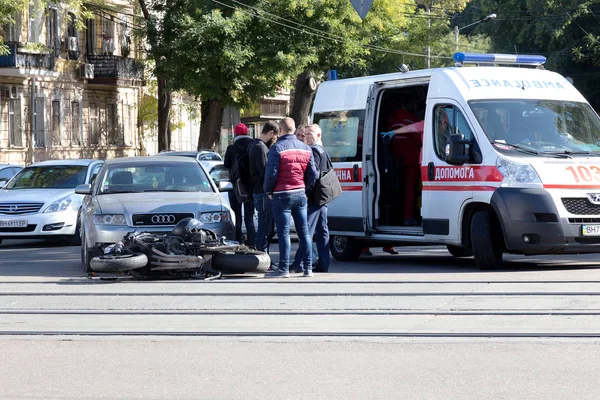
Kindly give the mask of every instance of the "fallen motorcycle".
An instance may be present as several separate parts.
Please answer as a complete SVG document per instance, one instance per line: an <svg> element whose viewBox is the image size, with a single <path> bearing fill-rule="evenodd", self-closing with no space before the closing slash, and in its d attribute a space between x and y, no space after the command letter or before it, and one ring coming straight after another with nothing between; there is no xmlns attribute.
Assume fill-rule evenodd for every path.
<svg viewBox="0 0 600 400"><path fill-rule="evenodd" d="M124 272L138 278L201 278L206 280L219 279L223 273L235 274L266 272L272 263L268 254L218 237L213 231L202 228L203 224L196 219L186 218L178 223L170 233L137 232L129 233L119 243L105 247L103 255L92 258L89 267L95 272L109 273Z"/></svg>

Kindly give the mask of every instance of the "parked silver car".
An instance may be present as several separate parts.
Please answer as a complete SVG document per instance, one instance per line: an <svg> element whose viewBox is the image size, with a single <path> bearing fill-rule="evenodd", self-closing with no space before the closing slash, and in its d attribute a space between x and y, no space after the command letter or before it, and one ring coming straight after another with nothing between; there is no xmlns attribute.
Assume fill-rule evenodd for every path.
<svg viewBox="0 0 600 400"><path fill-rule="evenodd" d="M17 173L21 170L23 169L23 167L15 165L7 164L0 164L0 188L4 187L9 180Z"/></svg>
<svg viewBox="0 0 600 400"><path fill-rule="evenodd" d="M54 160L35 163L21 170L0 190L0 243L3 239L16 238L47 238L66 237L71 245L79 245L80 234L78 224L78 214L82 205L83 196L76 194L75 189L78 185L89 183L98 172L103 162L89 159L79 160Z"/></svg>
<svg viewBox="0 0 600 400"><path fill-rule="evenodd" d="M222 200L217 185L208 176L204 168L194 158L153 156L151 157L132 157L112 159L106 162L93 185L82 185L76 189L76 193L86 195L83 203L81 217L81 231L82 243L81 248L82 262L86 270L90 271L89 263L94 256L101 255L107 246L119 242L127 233L141 230L151 232L169 232L180 220L190 217L199 219L206 228L231 240L234 235L234 225L233 216L228 205Z"/></svg>

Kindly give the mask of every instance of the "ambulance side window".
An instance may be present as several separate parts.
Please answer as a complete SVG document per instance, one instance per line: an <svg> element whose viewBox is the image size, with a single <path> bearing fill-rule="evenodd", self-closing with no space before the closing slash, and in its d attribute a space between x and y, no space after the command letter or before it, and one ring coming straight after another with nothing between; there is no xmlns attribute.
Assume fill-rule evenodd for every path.
<svg viewBox="0 0 600 400"><path fill-rule="evenodd" d="M452 105L437 105L434 109L434 141L435 151L437 155L441 160L445 160L445 149L450 135L457 134L463 134L465 139L474 141L474 135L466 119L461 111Z"/></svg>
<svg viewBox="0 0 600 400"><path fill-rule="evenodd" d="M320 113L316 113L313 118L314 123L318 124L321 128L323 145L330 156L333 162L360 162L362 159L362 144L364 125L365 110L350 110L346 111L340 111Z"/></svg>

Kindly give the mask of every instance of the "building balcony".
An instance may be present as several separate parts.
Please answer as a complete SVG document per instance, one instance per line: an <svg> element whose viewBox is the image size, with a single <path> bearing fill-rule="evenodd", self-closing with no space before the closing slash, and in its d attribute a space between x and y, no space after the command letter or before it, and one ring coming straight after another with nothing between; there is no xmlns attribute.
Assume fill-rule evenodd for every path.
<svg viewBox="0 0 600 400"><path fill-rule="evenodd" d="M144 76L144 65L141 61L131 58L127 58L119 56L109 55L87 55L87 63L94 64L94 76L93 81L102 80L135 80L142 81Z"/></svg>
<svg viewBox="0 0 600 400"><path fill-rule="evenodd" d="M16 43L6 43L9 49L9 53L4 55L0 55L0 68L18 68L35 69L54 70L55 64L55 57L53 53L43 54L28 52L23 48L19 48Z"/></svg>

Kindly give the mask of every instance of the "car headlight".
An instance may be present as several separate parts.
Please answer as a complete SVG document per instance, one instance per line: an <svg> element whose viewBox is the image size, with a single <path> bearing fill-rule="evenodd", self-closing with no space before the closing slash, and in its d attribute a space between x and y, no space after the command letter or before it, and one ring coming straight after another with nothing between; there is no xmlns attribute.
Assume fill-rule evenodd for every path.
<svg viewBox="0 0 600 400"><path fill-rule="evenodd" d="M213 223L226 222L230 221L230 217L229 212L212 212L208 213L201 213L199 218L201 222L206 223Z"/></svg>
<svg viewBox="0 0 600 400"><path fill-rule="evenodd" d="M125 215L120 214L94 214L94 223L98 225L126 225Z"/></svg>
<svg viewBox="0 0 600 400"><path fill-rule="evenodd" d="M531 164L519 163L502 157L498 157L496 164L497 169L503 176L502 186L516 186L520 184L540 184L541 181L536 171Z"/></svg>
<svg viewBox="0 0 600 400"><path fill-rule="evenodd" d="M72 197L71 196L67 196L57 200L48 206L44 212L46 213L57 212L61 212L67 210L73 201Z"/></svg>

